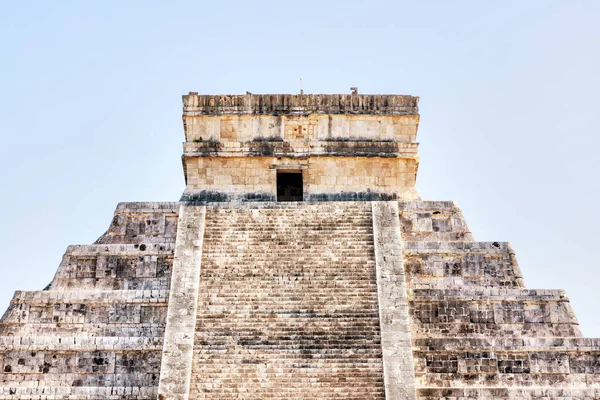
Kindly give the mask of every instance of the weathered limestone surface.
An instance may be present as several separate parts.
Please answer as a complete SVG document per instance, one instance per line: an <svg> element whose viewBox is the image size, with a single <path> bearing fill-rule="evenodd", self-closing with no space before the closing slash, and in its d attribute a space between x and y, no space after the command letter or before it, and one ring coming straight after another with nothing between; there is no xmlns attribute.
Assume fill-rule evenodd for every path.
<svg viewBox="0 0 600 400"><path fill-rule="evenodd" d="M418 111L418 97L403 95L360 95L356 93L348 94L264 94L253 95L249 93L245 95L199 95L195 91L183 96L184 116L191 115L216 114L270 114L274 113L289 114L368 114L415 115Z"/></svg>
<svg viewBox="0 0 600 400"><path fill-rule="evenodd" d="M92 246L69 246L54 279L46 290L37 292L17 292L0 322L0 399L155 399L161 370L161 360L174 246L171 238L177 229L166 221L177 220L178 203L122 203L118 207L108 232Z"/></svg>
<svg viewBox="0 0 600 400"><path fill-rule="evenodd" d="M276 176L278 168L302 173L304 200L315 201L336 201L418 199L415 183L418 164L416 136L419 120L417 97L386 95L287 95L199 96L196 92L184 97L184 128L186 139L183 158L186 187L182 201L272 201L276 199Z"/></svg>
<svg viewBox="0 0 600 400"><path fill-rule="evenodd" d="M96 245L70 246L48 291L17 292L0 325L0 399L97 399L104 398L307 399L343 399L553 398L592 399L600 394L600 339L582 339L576 319L563 290L526 290L513 250L506 242L476 243L459 209L453 202L357 202L245 203L212 203L205 207L175 203L119 205L112 226ZM166 222L177 217L177 225Z"/></svg>
<svg viewBox="0 0 600 400"><path fill-rule="evenodd" d="M418 399L476 399L483 398L506 399L540 398L557 399L595 399L600 392L600 339L582 339L575 317L563 290L525 290L521 272L510 244L500 242L486 243L474 241L457 207L451 202L399 202L405 271L407 278L415 376Z"/></svg>
<svg viewBox="0 0 600 400"><path fill-rule="evenodd" d="M411 346L411 337L405 274L402 258L402 249L398 208L397 202L372 202L375 253L382 346L382 350L386 399L416 399L414 380L413 361Z"/></svg>
<svg viewBox="0 0 600 400"><path fill-rule="evenodd" d="M175 261L173 273L173 282L170 293L168 310L159 390L159 399L170 399L183 400L189 397L195 325L197 309L204 230L205 207L182 205L180 210L175 253Z"/></svg>
<svg viewBox="0 0 600 400"><path fill-rule="evenodd" d="M565 399L588 400L600 398L600 339L583 339L568 299L562 290L527 289L513 249L507 242L476 242L458 206L452 202L420 201L416 191L418 98L409 96L365 95L280 95L202 96L192 93L184 98L184 168L186 188L181 202L119 204L109 229L92 245L69 246L51 283L41 292L17 292L0 322L0 400L169 399L450 399ZM302 193L302 201L278 202L279 190ZM296 172L293 180L278 176Z"/></svg>
<svg viewBox="0 0 600 400"><path fill-rule="evenodd" d="M207 210L190 398L207 399L263 399L267 398L284 399L383 399L384 394L372 222L370 202L343 203L251 203L243 207L211 205Z"/></svg>
<svg viewBox="0 0 600 400"><path fill-rule="evenodd" d="M205 157L186 159L187 184L183 199L201 201L276 201L276 174L279 169L297 170L302 173L305 201L350 201L389 200L401 197L417 197L414 185L416 177L415 173L417 162L413 159L403 162L393 159L383 158L327 157L308 158L300 160L285 156L243 157ZM389 191L393 188L402 188L402 194L397 191Z"/></svg>

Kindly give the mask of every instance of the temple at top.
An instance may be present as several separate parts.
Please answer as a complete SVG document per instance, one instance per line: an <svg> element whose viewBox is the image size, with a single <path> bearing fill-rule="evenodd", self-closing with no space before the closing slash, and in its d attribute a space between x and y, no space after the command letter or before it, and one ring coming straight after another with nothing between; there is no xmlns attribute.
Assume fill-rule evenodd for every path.
<svg viewBox="0 0 600 400"><path fill-rule="evenodd" d="M183 118L185 137L183 160L186 187L182 200L205 201L329 201L419 199L415 184L418 163L416 137L419 120L418 97L402 95L319 94L315 95L268 94L262 95L201 95L191 93L183 96Z"/></svg>

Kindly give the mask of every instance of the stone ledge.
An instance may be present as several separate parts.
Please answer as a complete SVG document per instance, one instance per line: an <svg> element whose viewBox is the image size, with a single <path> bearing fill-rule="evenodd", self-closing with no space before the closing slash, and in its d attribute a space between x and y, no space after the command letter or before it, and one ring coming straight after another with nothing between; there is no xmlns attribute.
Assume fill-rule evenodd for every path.
<svg viewBox="0 0 600 400"><path fill-rule="evenodd" d="M72 337L51 337L53 336L38 337L0 336L0 353L16 350L30 350L41 351L45 350L67 352L92 351L102 350L113 351L123 351L127 350L144 351L161 351L163 344L163 337L86 337L82 336Z"/></svg>
<svg viewBox="0 0 600 400"><path fill-rule="evenodd" d="M87 245L72 245L68 246L64 256L96 255L133 255L137 256L146 255L172 255L175 247L174 243L150 243L146 244L109 244Z"/></svg>
<svg viewBox="0 0 600 400"><path fill-rule="evenodd" d="M188 142L184 143L184 158L193 157L251 157L262 156L267 157L276 156L296 158L313 157L369 157L392 158L416 158L418 150L418 143L393 142L385 141L324 141L313 140L309 141L262 141L258 142L224 141Z"/></svg>
<svg viewBox="0 0 600 400"><path fill-rule="evenodd" d="M279 94L215 95L199 95L195 92L183 96L183 116L234 114L352 114L389 115L418 115L418 107L419 97L407 95L329 94Z"/></svg>
<svg viewBox="0 0 600 400"><path fill-rule="evenodd" d="M485 388L418 388L417 393L420 400L429 400L445 398L460 399L490 399L494 398L501 399L551 399L590 400L600 398L600 388L537 388L515 387L506 388L504 387L489 387Z"/></svg>
<svg viewBox="0 0 600 400"><path fill-rule="evenodd" d="M177 202L119 202L116 208L115 213L131 213L129 212L138 213L170 213L175 215L179 212L179 208L180 204Z"/></svg>
<svg viewBox="0 0 600 400"><path fill-rule="evenodd" d="M449 211L460 212L460 209L457 203L453 201L433 201L413 200L411 201L399 201L399 210L401 213L407 211Z"/></svg>
<svg viewBox="0 0 600 400"><path fill-rule="evenodd" d="M486 288L480 289L414 289L411 301L423 302L432 301L461 300L487 300L500 301L523 300L532 300L533 296L537 300L547 300L568 301L564 290L542 289Z"/></svg>
<svg viewBox="0 0 600 400"><path fill-rule="evenodd" d="M249 210L254 209L288 209L293 210L307 208L317 208L320 210L328 211L335 210L342 210L345 208L362 208L364 212L370 213L370 201L346 201L326 202L314 201L292 202L255 202L250 201L246 202L231 202L211 203L206 205L206 209L245 209Z"/></svg>
<svg viewBox="0 0 600 400"><path fill-rule="evenodd" d="M50 290L46 291L16 291L10 304L44 304L67 303L82 303L121 304L128 303L145 304L164 303L168 302L169 290Z"/></svg>
<svg viewBox="0 0 600 400"><path fill-rule="evenodd" d="M74 399L81 400L101 399L120 400L124 398L137 399L156 399L157 391L157 387L141 387L137 386L133 387L63 387L25 386L9 385L11 386L0 387L0 400L13 400L29 398L52 400ZM30 382L33 384L37 382Z"/></svg>
<svg viewBox="0 0 600 400"><path fill-rule="evenodd" d="M431 253L459 253L464 252L479 253L514 253L514 252L509 242L410 242L408 241L403 243L403 249L406 254Z"/></svg>
<svg viewBox="0 0 600 400"><path fill-rule="evenodd" d="M525 338L431 338L413 339L413 352L438 353L485 351L522 352L529 351L536 352L543 351L600 352L600 338Z"/></svg>

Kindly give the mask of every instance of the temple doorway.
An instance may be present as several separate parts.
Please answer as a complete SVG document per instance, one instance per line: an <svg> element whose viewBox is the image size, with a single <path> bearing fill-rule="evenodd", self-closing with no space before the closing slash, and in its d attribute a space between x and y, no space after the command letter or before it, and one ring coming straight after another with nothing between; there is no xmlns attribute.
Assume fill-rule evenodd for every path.
<svg viewBox="0 0 600 400"><path fill-rule="evenodd" d="M277 201L281 202L292 201L303 201L303 190L302 171L277 171Z"/></svg>

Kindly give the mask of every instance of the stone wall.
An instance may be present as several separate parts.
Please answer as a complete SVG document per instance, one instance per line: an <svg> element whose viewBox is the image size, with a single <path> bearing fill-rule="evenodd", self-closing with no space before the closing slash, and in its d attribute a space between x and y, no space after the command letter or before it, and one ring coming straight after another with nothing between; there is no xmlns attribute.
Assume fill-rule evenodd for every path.
<svg viewBox="0 0 600 400"><path fill-rule="evenodd" d="M241 142L271 139L286 141L300 140L321 141L367 140L372 141L391 141L407 143L415 143L419 119L418 115L391 116L387 115L326 115L310 113L305 115L293 115L287 114L275 116L271 115L241 114L206 115L190 116L184 114L184 125L186 140L190 142L197 141L236 141Z"/></svg>
<svg viewBox="0 0 600 400"><path fill-rule="evenodd" d="M292 170L301 172L303 177L304 199L310 201L386 200L419 198L414 188L417 164L415 160L403 160L394 158L366 157L314 157L301 159L286 157L212 157L208 156L184 159L187 173L187 185L182 200L211 201L276 201L276 178L278 170Z"/></svg>
<svg viewBox="0 0 600 400"><path fill-rule="evenodd" d="M276 199L275 174L274 169L283 166L303 173L304 199L319 201L418 199L415 184L418 163L416 136L419 122L418 99L410 96L374 95L278 95L202 96L191 94L184 97L184 112L183 117L185 136L183 163L187 186L182 200L189 201L271 201Z"/></svg>

